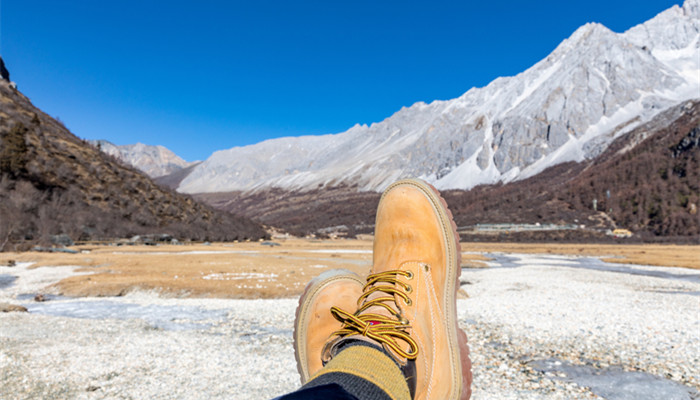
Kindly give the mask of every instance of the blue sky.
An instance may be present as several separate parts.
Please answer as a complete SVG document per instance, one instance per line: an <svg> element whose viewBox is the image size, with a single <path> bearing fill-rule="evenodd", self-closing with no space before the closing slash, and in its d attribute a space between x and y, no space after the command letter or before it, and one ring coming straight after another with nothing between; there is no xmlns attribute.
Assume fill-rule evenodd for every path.
<svg viewBox="0 0 700 400"><path fill-rule="evenodd" d="M619 33L682 1L657 0L519 1L401 1L385 0L325 1L112 1L0 0L0 53L19 88L36 106L64 122L73 133L85 139L106 139L117 144L143 143L164 145L188 161L207 158L213 151L255 143L269 138L344 132L356 123L369 124L383 120L395 112L418 101L444 100L457 97L472 87L484 86L497 77L518 74L546 56L564 39L586 22L598 22Z"/></svg>

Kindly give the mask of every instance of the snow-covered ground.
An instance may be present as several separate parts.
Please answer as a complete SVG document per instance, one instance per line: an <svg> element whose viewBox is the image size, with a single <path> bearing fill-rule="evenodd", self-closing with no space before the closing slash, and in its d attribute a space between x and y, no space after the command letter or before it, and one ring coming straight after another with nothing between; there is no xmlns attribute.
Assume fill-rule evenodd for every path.
<svg viewBox="0 0 700 400"><path fill-rule="evenodd" d="M458 301L459 318L470 339L474 369L473 399L700 399L700 271L676 268L611 265L595 259L545 255L493 254L492 268L463 270L463 287L471 297ZM39 304L32 297L50 283L74 273L72 267L28 269L27 263L12 267L0 267L0 301L25 305L31 312L0 314L0 399L267 399L299 387L292 342L293 320L297 299L259 300L193 299L163 298L154 293L134 293L118 298L55 298Z"/></svg>

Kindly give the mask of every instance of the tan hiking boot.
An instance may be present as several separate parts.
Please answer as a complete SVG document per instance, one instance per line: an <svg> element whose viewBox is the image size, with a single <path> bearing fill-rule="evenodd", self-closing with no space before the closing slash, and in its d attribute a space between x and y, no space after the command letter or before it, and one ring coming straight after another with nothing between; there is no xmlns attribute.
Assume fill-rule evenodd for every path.
<svg viewBox="0 0 700 400"><path fill-rule="evenodd" d="M403 180L393 184L384 192L378 207L375 229L373 266L359 301L361 307L354 313L340 307L333 307L331 311L343 324L343 328L336 332L337 337L326 345L323 356L326 360L334 355L344 342L354 339L365 340L381 345L402 367L414 399L461 400L470 398L471 364L465 333L457 326L456 295L459 283L461 253L455 224L445 202L431 185L419 180Z"/></svg>
<svg viewBox="0 0 700 400"><path fill-rule="evenodd" d="M337 269L324 272L308 283L301 297L297 308L294 329L294 341L295 355L302 385L312 376L322 368L321 352L325 343L333 333L341 328L342 324L330 314L331 306L338 306L353 311L357 309L357 300L361 296L364 282L356 273L343 269Z"/></svg>

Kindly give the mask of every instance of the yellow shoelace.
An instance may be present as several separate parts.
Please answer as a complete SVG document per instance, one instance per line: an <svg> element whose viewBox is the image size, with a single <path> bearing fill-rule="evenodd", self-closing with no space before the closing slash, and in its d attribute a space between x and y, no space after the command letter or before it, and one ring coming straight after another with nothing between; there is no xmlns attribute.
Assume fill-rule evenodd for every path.
<svg viewBox="0 0 700 400"><path fill-rule="evenodd" d="M392 302L396 303L395 295L403 299L407 305L411 306L411 300L405 292L411 293L412 287L396 278L400 275L410 278L414 277L410 271L392 270L370 275L367 278L367 282L363 288L363 293L358 300L359 309L354 315L336 307L332 307L330 311L337 320L343 323L343 327L333 334L342 337L355 334L364 336L386 345L402 357L408 359L416 359L418 354L418 345L405 330L410 328L409 321L387 303ZM364 312L374 306L379 306L388 310L394 318L384 315ZM387 293L387 296L379 297L370 300L366 298L377 292ZM409 345L408 351L404 350L397 340L402 340Z"/></svg>

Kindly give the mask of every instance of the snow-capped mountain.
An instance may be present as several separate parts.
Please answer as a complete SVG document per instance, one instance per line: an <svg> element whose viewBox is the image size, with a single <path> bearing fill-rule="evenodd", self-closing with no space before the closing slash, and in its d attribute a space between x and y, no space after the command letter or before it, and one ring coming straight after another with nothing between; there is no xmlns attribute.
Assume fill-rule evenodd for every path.
<svg viewBox="0 0 700 400"><path fill-rule="evenodd" d="M181 183L178 191L190 193L219 192L268 188L305 189L345 184L356 185L363 190L380 190L398 178L413 176L422 177L442 189L453 188L468 189L479 184L511 181L530 177L557 163L593 158L602 152L614 138L638 126L669 107L691 98L700 98L700 0L687 0L682 7L675 6L624 33L615 33L600 24L586 24L561 43L550 55L519 75L497 79L484 88L474 88L454 100L419 103L402 109L382 122L354 127L340 134L275 139L248 146L219 151L194 169Z"/></svg>
<svg viewBox="0 0 700 400"><path fill-rule="evenodd" d="M155 146L139 143L128 145L115 145L108 141L104 140L90 141L94 146L98 146L102 151L115 157L126 163L135 167L151 177L158 177L176 172L193 164L184 160L165 147L159 145Z"/></svg>

